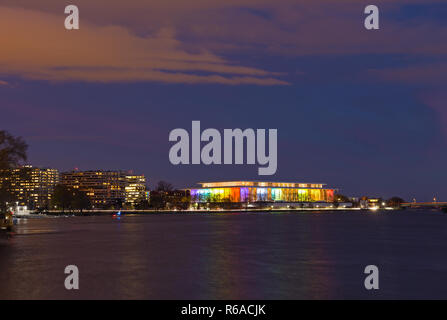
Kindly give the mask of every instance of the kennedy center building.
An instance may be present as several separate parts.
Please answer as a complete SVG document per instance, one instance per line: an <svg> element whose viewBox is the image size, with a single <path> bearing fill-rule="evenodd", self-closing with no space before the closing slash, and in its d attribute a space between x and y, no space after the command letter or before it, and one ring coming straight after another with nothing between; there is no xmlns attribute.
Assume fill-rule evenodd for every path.
<svg viewBox="0 0 447 320"><path fill-rule="evenodd" d="M285 202L290 203L313 202L332 202L334 199L334 193L335 189L325 188L325 184L317 183L302 183L280 182L233 181L226 182L212 182L198 183L202 187L189 189L191 196L191 201L195 203L218 202L246 203L247 202Z"/></svg>

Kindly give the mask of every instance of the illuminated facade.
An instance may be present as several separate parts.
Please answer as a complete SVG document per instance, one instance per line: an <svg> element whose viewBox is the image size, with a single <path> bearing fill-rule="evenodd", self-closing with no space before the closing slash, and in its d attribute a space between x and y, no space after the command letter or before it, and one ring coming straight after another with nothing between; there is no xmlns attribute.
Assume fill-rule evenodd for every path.
<svg viewBox="0 0 447 320"><path fill-rule="evenodd" d="M314 202L318 201L327 202L333 202L334 198L334 189L330 189L324 188L325 184L317 183L297 183L275 182L236 181L220 182L199 183L202 187L189 189L191 196L191 201L196 203L217 202L245 203L250 202L285 202L289 203L296 202Z"/></svg>
<svg viewBox="0 0 447 320"><path fill-rule="evenodd" d="M85 192L90 199L93 206L99 208L113 206L120 206L125 203L132 205L143 199L147 199L146 182L146 178L142 175L131 175L126 172L120 171L106 171L99 170L95 171L78 171L66 172L61 174L61 183L71 188L80 190Z"/></svg>
<svg viewBox="0 0 447 320"><path fill-rule="evenodd" d="M28 165L14 169L9 169L12 171L8 175L2 178L0 176L0 183L14 195L19 206L26 206L32 209L44 208L48 207L51 201L55 186L59 183L59 173L57 169L39 168Z"/></svg>
<svg viewBox="0 0 447 320"><path fill-rule="evenodd" d="M146 187L146 179L144 175L127 175L126 178L125 197L125 203L131 206L134 207L140 202L149 200L149 193Z"/></svg>

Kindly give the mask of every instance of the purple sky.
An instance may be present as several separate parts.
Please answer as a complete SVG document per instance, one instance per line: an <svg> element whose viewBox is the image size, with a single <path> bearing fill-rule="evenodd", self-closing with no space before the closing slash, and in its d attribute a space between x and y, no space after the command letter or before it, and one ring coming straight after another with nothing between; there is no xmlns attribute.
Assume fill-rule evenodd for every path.
<svg viewBox="0 0 447 320"><path fill-rule="evenodd" d="M56 0L29 1L19 0L4 0L0 6L0 35L3 44L0 53L0 128L24 137L30 146L28 161L34 165L61 169L123 169L145 174L153 187L161 179L169 181L178 187L192 186L199 181L237 179L284 181L325 182L352 196L400 196L406 199L431 200L434 196L447 202L447 105L447 4L440 1L376 1L381 11L379 31L366 31L363 26L365 1L342 0L336 5L331 1L253 1L249 0L231 1L178 1L168 6L161 0L143 4L139 1L76 1L81 13L81 30L67 32L63 26L63 6ZM278 169L276 175L265 178L257 175L257 166L216 165L172 166L168 158L169 147L168 134L174 128L190 129L192 120L200 120L203 128L278 128Z"/></svg>

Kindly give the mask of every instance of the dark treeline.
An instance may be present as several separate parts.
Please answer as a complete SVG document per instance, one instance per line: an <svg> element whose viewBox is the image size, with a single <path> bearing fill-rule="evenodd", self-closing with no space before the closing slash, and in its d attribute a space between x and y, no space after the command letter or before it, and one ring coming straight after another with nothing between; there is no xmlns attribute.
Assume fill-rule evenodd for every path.
<svg viewBox="0 0 447 320"><path fill-rule="evenodd" d="M401 204L405 202L405 200L399 197L395 196L388 199L381 198L375 198L379 204L380 207L386 207L397 208L401 207ZM342 194L335 194L334 197L334 202L333 202L336 206L341 203L352 203L354 207L359 206L360 206L360 202L361 200L365 201L369 201L367 197L363 197L359 199L350 198Z"/></svg>
<svg viewBox="0 0 447 320"><path fill-rule="evenodd" d="M51 209L61 210L62 212L71 211L78 211L82 213L83 210L105 209L126 210L172 210L176 209L181 210L185 210L189 208L190 202L189 192L181 190L177 190L169 183L164 181L160 181L154 191L151 191L149 199L142 199L134 205L124 203L122 199L111 199L108 203L94 207L91 202L86 192L70 188L63 185L57 185L55 188L51 205Z"/></svg>
<svg viewBox="0 0 447 320"><path fill-rule="evenodd" d="M52 205L54 208L62 210L63 213L67 210L74 211L72 210L77 210L81 212L81 214L83 210L88 210L92 208L91 202L86 192L78 190L73 189L63 185L58 185L54 187L54 192L52 201Z"/></svg>
<svg viewBox="0 0 447 320"><path fill-rule="evenodd" d="M185 210L189 208L191 199L188 191L180 190L176 190L171 184L164 181L160 181L154 191L151 191L150 195L149 208L152 209L172 209Z"/></svg>

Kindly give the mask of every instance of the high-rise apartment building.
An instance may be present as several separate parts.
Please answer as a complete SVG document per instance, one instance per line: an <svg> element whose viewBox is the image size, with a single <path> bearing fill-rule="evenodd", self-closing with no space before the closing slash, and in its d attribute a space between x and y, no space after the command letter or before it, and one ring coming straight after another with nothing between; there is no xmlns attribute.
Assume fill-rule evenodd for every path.
<svg viewBox="0 0 447 320"><path fill-rule="evenodd" d="M5 175L0 175L0 185L1 185L12 193L20 206L27 206L31 209L47 208L50 205L55 186L59 183L59 173L57 169L45 168L39 168L28 165L13 169Z"/></svg>
<svg viewBox="0 0 447 320"><path fill-rule="evenodd" d="M146 185L146 179L144 175L128 175L126 176L125 199L125 203L133 207L134 207L142 201L147 201L149 196Z"/></svg>
<svg viewBox="0 0 447 320"><path fill-rule="evenodd" d="M93 206L97 208L118 207L127 203L134 206L139 200L147 199L146 192L146 178L142 175L131 175L126 172L120 171L112 171L94 170L92 171L76 171L66 172L61 174L61 183L68 187L86 192L90 199Z"/></svg>

